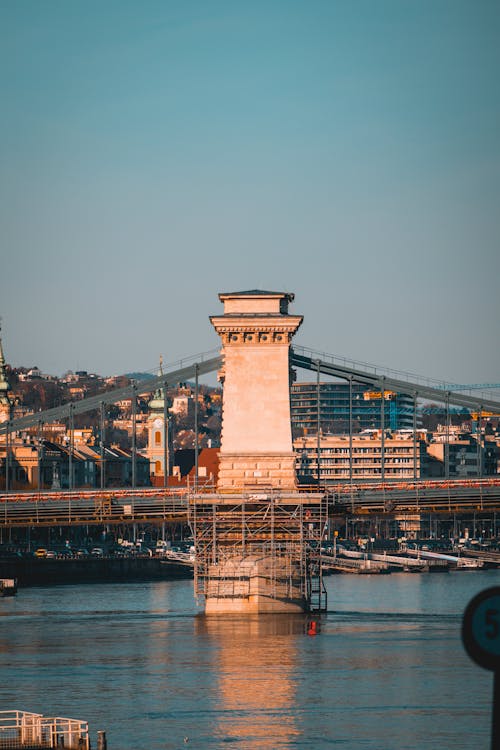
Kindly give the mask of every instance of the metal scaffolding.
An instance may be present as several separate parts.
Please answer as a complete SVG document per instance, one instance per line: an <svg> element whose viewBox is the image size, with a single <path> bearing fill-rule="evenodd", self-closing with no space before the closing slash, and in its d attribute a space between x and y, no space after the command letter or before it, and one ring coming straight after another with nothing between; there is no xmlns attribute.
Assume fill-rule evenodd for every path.
<svg viewBox="0 0 500 750"><path fill-rule="evenodd" d="M194 494L189 497L188 514L196 548L195 579L195 596L218 599L231 598L246 598L257 592L271 599L300 601L304 609L317 611L326 609L326 592L322 581L321 545L328 528L328 500L321 494L282 493L270 489L263 492L237 494Z"/></svg>

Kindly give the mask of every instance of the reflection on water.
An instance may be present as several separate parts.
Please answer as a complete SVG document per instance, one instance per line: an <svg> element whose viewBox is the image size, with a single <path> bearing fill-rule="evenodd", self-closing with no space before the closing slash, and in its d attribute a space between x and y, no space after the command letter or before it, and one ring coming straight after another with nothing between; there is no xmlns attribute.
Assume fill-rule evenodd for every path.
<svg viewBox="0 0 500 750"><path fill-rule="evenodd" d="M308 619L303 615L266 614L258 616L254 615L244 618L236 616L202 616L197 619L197 634L206 637L217 646L214 664L217 685L215 709L218 716L217 726L213 728L217 736L225 742L244 741L247 748L269 748L288 747L301 732L295 722L297 697L296 687L297 641L292 636L303 636L308 628Z"/></svg>
<svg viewBox="0 0 500 750"><path fill-rule="evenodd" d="M239 750L304 749L322 750L338 744L345 750L443 750L488 747L492 688L491 674L471 663L460 643L461 616L468 601L479 591L498 582L497 570L453 575L332 576L327 581L330 611L322 617L318 636L308 636L309 620L303 615L204 616L194 603L192 581L70 586L22 589L16 598L0 600L0 711L15 708L50 715L69 716L89 721L94 747L97 730L106 729L110 750L178 750L183 747L209 750L234 747Z"/></svg>

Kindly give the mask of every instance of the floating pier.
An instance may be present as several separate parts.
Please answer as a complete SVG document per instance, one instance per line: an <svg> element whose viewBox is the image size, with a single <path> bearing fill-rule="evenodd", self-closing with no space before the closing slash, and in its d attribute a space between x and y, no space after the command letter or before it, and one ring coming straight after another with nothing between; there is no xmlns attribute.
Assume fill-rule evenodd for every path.
<svg viewBox="0 0 500 750"><path fill-rule="evenodd" d="M0 711L0 750L45 750L53 748L69 750L90 750L90 742L87 722L74 719L58 717L46 717L41 714L16 710Z"/></svg>

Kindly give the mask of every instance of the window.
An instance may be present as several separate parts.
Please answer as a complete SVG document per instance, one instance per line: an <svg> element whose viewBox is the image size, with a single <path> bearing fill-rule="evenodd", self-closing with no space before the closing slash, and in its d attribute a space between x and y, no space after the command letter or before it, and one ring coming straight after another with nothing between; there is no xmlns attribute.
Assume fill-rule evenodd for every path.
<svg viewBox="0 0 500 750"><path fill-rule="evenodd" d="M155 445L161 445L161 433L160 431L156 431L155 433L154 440Z"/></svg>

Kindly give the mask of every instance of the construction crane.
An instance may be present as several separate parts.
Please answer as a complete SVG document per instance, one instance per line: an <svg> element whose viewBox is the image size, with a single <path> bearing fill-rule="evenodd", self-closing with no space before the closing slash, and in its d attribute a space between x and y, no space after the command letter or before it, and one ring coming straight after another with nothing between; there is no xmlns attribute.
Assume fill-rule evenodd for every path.
<svg viewBox="0 0 500 750"><path fill-rule="evenodd" d="M480 412L476 411L472 411L471 410L470 415L473 420L478 420L479 418L484 419L488 419L492 417L496 418L500 417L500 413L496 413L489 411L482 411Z"/></svg>

